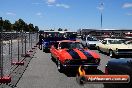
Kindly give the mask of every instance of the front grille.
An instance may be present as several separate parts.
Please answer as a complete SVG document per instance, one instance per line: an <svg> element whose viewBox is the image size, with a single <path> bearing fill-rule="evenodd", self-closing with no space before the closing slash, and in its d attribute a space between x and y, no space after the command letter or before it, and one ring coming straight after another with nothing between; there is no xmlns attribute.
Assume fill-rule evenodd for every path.
<svg viewBox="0 0 132 88"><path fill-rule="evenodd" d="M66 61L65 65L66 64L75 65L93 65L91 64L95 65L98 65L100 61L100 59L97 63L96 60L97 59L89 60L91 59L87 60L72 60Z"/></svg>
<svg viewBox="0 0 132 88"><path fill-rule="evenodd" d="M119 52L132 52L132 49L118 49Z"/></svg>

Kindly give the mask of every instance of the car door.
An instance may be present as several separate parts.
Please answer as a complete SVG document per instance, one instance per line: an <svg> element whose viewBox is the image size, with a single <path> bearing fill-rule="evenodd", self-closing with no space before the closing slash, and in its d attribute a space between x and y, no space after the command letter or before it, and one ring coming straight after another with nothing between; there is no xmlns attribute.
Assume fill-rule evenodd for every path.
<svg viewBox="0 0 132 88"><path fill-rule="evenodd" d="M107 42L107 40L103 40L99 47L101 51L106 52Z"/></svg>

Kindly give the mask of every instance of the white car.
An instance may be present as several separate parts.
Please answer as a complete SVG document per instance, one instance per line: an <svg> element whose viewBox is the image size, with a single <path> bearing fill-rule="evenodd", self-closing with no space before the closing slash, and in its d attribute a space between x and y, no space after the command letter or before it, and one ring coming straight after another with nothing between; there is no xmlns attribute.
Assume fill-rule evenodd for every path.
<svg viewBox="0 0 132 88"><path fill-rule="evenodd" d="M126 44L124 39L118 39L106 38L101 42L103 43L99 43L97 46L99 51L106 52L108 54L110 54L108 55L112 57L115 56L121 56L119 55L125 56L132 55L132 45L130 44Z"/></svg>
<svg viewBox="0 0 132 88"><path fill-rule="evenodd" d="M98 39L92 36L88 35L87 37L86 35L85 41L82 42L84 46L88 47L89 48L96 48L96 46L99 42L100 43L100 41L98 41Z"/></svg>

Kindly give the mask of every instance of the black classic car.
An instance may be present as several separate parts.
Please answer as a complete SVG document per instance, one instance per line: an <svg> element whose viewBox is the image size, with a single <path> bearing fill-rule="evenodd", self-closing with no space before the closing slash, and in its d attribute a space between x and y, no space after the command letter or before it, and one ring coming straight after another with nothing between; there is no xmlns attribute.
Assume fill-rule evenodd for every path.
<svg viewBox="0 0 132 88"><path fill-rule="evenodd" d="M112 59L107 63L106 68L106 74L119 75L129 75L130 79L129 83L104 83L104 88L132 88L132 80L131 82L132 76L132 58L122 58L118 59Z"/></svg>

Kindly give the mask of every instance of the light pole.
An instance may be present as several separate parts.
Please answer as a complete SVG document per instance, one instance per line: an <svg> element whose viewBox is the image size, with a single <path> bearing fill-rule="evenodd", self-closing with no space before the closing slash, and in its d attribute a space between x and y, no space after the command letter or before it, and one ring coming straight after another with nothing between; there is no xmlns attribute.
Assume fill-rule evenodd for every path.
<svg viewBox="0 0 132 88"><path fill-rule="evenodd" d="M103 0L101 0L101 2L99 6L99 8L101 15L100 14L101 18L100 21L101 21L100 25L102 30L103 22L103 15L104 5Z"/></svg>

